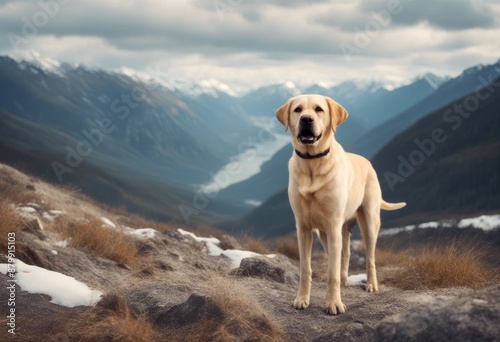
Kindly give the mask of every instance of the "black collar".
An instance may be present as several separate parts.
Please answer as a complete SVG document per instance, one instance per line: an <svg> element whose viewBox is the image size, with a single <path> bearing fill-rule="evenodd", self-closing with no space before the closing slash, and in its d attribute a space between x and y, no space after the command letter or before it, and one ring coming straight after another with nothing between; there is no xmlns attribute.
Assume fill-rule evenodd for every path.
<svg viewBox="0 0 500 342"><path fill-rule="evenodd" d="M314 159L319 158L325 156L330 152L330 148L329 148L325 151L315 155L311 155L308 153L304 154L299 151L296 149L295 148L295 152L300 158L305 159Z"/></svg>

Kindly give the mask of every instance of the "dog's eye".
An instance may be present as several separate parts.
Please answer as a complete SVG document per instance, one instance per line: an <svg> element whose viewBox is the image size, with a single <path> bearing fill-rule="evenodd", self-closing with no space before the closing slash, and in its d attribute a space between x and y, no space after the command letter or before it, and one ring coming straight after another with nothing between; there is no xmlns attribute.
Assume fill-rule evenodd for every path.
<svg viewBox="0 0 500 342"><path fill-rule="evenodd" d="M294 112L299 113L303 110L302 109L301 107L298 107L294 109Z"/></svg>
<svg viewBox="0 0 500 342"><path fill-rule="evenodd" d="M318 106L319 107L316 107L315 111L318 112L323 112L323 109L322 108Z"/></svg>

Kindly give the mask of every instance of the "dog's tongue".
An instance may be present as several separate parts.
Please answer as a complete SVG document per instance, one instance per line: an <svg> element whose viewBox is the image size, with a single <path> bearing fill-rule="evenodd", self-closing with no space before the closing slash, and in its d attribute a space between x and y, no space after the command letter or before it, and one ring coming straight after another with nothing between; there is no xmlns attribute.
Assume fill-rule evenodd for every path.
<svg viewBox="0 0 500 342"><path fill-rule="evenodd" d="M307 130L303 130L305 131L301 132L300 137L303 140L314 140L314 138L315 138L313 133Z"/></svg>

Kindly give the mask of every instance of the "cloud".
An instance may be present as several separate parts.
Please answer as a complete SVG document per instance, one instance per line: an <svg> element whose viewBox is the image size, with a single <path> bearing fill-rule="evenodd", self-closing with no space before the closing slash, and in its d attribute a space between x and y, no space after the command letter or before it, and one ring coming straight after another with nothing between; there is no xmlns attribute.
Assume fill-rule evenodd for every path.
<svg viewBox="0 0 500 342"><path fill-rule="evenodd" d="M169 66L171 76L191 78L212 78L253 83L283 79L315 78L334 82L357 77L407 79L419 73L436 70L456 72L461 55L467 62L477 57L477 63L495 61L500 55L500 24L495 18L500 17L500 4L495 0L352 0L284 0L274 1L254 0L174 0L170 1L148 0L69 1L55 0L31 1L12 0L0 2L0 54L12 54L15 50L10 38L15 35L24 39L18 47L19 52L35 50L48 57L70 62L81 62L109 69L127 66L140 70L154 67L155 63ZM347 59L342 45L350 44L358 50ZM28 37L22 32L31 24L37 31ZM384 23L381 11L389 11L390 17ZM52 4L52 10L46 11L47 4ZM423 64L419 60L430 61Z"/></svg>
<svg viewBox="0 0 500 342"><path fill-rule="evenodd" d="M495 26L495 17L492 11L491 4L481 0L421 0L417 1L409 0L362 0L360 3L360 10L367 15L371 13L386 9L386 10L392 5L400 9L400 12L392 15L392 22L397 25L410 26L425 22L434 27L446 30L462 30L474 28L487 28Z"/></svg>

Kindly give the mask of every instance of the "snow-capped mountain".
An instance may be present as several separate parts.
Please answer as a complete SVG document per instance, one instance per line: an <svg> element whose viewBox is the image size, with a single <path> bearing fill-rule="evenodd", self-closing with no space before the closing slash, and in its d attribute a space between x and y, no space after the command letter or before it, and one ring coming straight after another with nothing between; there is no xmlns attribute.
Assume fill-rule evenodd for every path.
<svg viewBox="0 0 500 342"><path fill-rule="evenodd" d="M102 140L85 160L105 167L123 164L137 170L137 163L155 179L165 178L165 171L169 174L170 182L183 184L187 182L201 182L209 175L199 172L202 164L204 169L216 171L237 151L238 144L234 139L234 134L251 134L258 129L239 111L229 109L222 113L219 108L207 106L195 99L188 100L169 89L167 84L129 70L124 70L120 73L100 70L90 70L81 66L72 66L32 55L32 62L25 60L17 61L7 57L0 58L0 102L2 129L22 120L24 125L31 125L31 130L6 130L1 137L2 142L10 146L29 148L41 148L47 152L59 154L64 158L67 145L76 150L77 143L86 137L82 132L92 132L100 127L99 123L108 120L113 127L112 132L103 134ZM231 132L221 132L221 122L226 122L231 115ZM49 134L49 130L57 131Z"/></svg>
<svg viewBox="0 0 500 342"><path fill-rule="evenodd" d="M104 187L95 174L120 172L127 180L121 179L121 185L134 181L152 181L175 186L176 190L169 189L175 199L180 197L177 187L191 191L193 186L206 183L233 158L242 152L242 143L258 135L264 121L276 123L275 128L284 131L275 119L275 111L291 97L304 93L317 93L332 97L346 108L350 115L336 136L345 149L370 157L393 137L427 114L476 89L480 79L490 80L491 75L500 75L500 62L492 66L479 66L467 69L459 76L452 79L426 74L400 85L371 80L353 80L334 85L328 82L313 83L288 80L246 91L215 79L192 81L170 79L169 74L158 71L142 72L125 67L113 72L80 65L71 65L32 54L16 58L0 57L0 149L5 147L23 155L35 156L42 174L54 176L53 160L66 166L72 152L83 146L91 146L91 152L79 159L77 167L71 167L64 176L73 176L83 170L86 174L81 182L94 189ZM286 161L289 151L286 147L261 166L261 173L219 193L218 200L230 200L234 207L217 204L218 213L233 214L249 208L243 204L247 200L264 201L286 184ZM106 192L124 192L120 189ZM104 122L109 124L108 128L102 126Z"/></svg>

